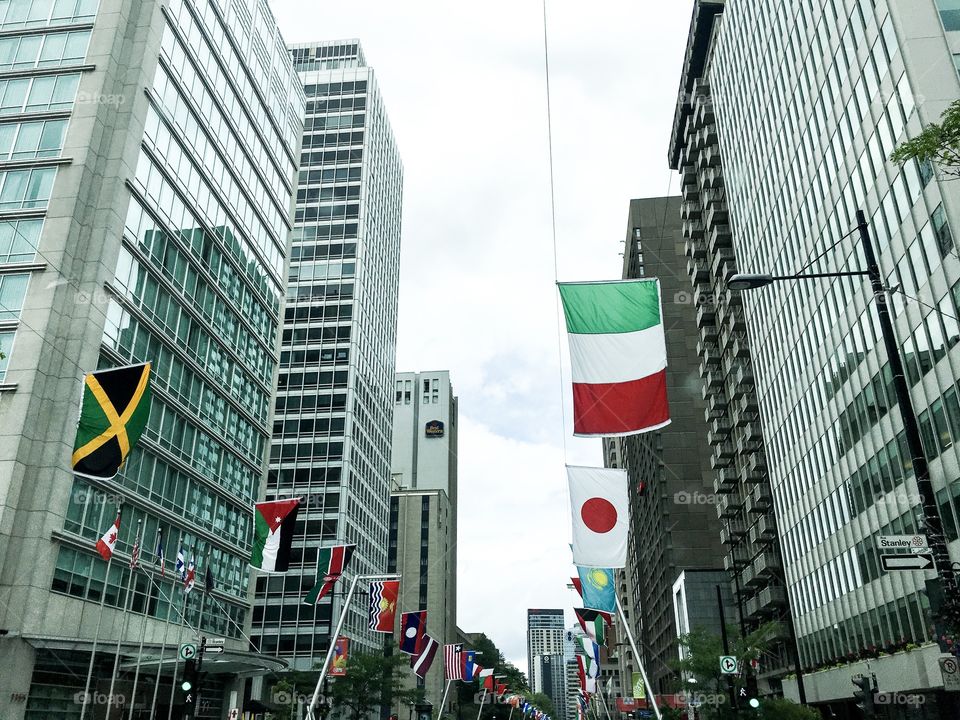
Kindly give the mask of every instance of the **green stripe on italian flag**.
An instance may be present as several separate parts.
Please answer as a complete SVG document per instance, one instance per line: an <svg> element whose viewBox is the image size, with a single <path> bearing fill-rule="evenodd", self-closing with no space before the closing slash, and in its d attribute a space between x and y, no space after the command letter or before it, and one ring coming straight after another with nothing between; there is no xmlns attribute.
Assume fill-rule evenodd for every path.
<svg viewBox="0 0 960 720"><path fill-rule="evenodd" d="M670 422L666 390L666 351L660 299L660 288L658 279L559 284L569 337L574 407L574 435L583 437L632 435L661 428Z"/></svg>

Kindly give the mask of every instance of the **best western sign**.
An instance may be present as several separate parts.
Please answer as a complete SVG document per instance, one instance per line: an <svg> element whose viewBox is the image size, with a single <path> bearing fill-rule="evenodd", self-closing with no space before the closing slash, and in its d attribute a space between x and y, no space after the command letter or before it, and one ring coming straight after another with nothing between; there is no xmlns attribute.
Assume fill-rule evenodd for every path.
<svg viewBox="0 0 960 720"><path fill-rule="evenodd" d="M437 420L426 422L425 429L425 435L428 437L444 437L444 422Z"/></svg>

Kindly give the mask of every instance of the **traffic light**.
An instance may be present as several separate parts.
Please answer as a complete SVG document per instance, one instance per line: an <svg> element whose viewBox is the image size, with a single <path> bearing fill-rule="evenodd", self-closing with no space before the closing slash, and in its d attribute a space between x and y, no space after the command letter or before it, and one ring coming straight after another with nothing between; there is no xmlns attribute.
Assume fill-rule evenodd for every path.
<svg viewBox="0 0 960 720"><path fill-rule="evenodd" d="M185 693L190 694L192 690L196 687L197 681L197 674L196 661L193 659L189 659L185 661L183 675L183 679L181 683L181 690Z"/></svg>
<svg viewBox="0 0 960 720"><path fill-rule="evenodd" d="M852 683L858 688L854 692L854 696L857 706L865 719L875 718L874 690L870 678L863 675L852 677Z"/></svg>
<svg viewBox="0 0 960 720"><path fill-rule="evenodd" d="M758 679L752 668L748 668L746 671L745 683L746 699L747 705L753 709L758 709L760 706L758 684Z"/></svg>

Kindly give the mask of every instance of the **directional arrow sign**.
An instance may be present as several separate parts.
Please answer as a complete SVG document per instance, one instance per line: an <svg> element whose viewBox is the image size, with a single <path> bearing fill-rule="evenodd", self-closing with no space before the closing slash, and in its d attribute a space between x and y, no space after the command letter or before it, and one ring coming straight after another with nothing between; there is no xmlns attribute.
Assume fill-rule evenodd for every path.
<svg viewBox="0 0 960 720"><path fill-rule="evenodd" d="M928 553L918 553L914 554L889 554L881 555L882 568L887 571L906 571L932 569L934 564L932 555Z"/></svg>
<svg viewBox="0 0 960 720"><path fill-rule="evenodd" d="M190 643L185 643L179 646L179 655L181 659L188 660L194 658L197 654L197 645Z"/></svg>
<svg viewBox="0 0 960 720"><path fill-rule="evenodd" d="M224 648L220 646L216 646L210 647L209 646L205 648L204 655L211 655L220 654L224 652Z"/></svg>
<svg viewBox="0 0 960 720"><path fill-rule="evenodd" d="M720 668L722 674L736 674L738 670L738 662L736 657L732 656L720 656Z"/></svg>

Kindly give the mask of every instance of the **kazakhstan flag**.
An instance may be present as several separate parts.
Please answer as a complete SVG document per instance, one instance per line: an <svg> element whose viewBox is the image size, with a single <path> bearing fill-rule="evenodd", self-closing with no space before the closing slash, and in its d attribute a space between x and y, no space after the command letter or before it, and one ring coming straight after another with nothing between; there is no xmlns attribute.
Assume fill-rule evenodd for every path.
<svg viewBox="0 0 960 720"><path fill-rule="evenodd" d="M616 612L616 600L613 570L608 568L590 568L577 566L578 571L581 582L584 607L590 609L611 613Z"/></svg>

